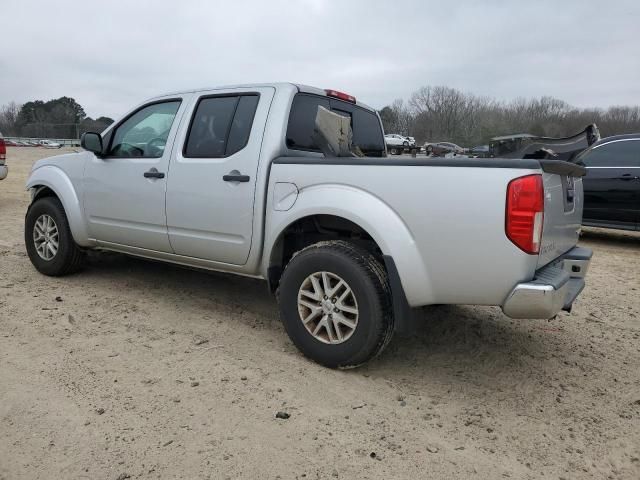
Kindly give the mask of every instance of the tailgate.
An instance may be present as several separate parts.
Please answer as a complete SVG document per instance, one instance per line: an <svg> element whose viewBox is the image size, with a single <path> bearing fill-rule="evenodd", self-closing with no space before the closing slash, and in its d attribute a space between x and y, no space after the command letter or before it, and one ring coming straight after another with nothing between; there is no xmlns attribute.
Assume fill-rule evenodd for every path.
<svg viewBox="0 0 640 480"><path fill-rule="evenodd" d="M568 162L540 160L543 171L544 199L544 218L542 239L537 267L539 268L549 263L575 246L578 242L582 219L583 203L583 196L582 177L587 172L584 168Z"/></svg>

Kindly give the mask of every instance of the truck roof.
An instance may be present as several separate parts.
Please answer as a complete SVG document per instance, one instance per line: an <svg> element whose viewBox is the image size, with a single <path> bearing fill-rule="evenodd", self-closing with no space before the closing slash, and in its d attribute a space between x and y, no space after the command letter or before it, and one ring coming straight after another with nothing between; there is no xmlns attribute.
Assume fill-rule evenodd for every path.
<svg viewBox="0 0 640 480"><path fill-rule="evenodd" d="M323 89L307 85L288 82L273 82L269 83L262 83L240 84L225 85L213 87L207 87L186 89L182 90L169 92L155 97L153 98L159 98L174 95L190 93L195 93L205 91L242 88L272 87L278 90L283 89L297 90L298 92L318 95L327 96L327 92ZM355 104L360 107L371 111L375 111L375 109L364 103L356 100Z"/></svg>

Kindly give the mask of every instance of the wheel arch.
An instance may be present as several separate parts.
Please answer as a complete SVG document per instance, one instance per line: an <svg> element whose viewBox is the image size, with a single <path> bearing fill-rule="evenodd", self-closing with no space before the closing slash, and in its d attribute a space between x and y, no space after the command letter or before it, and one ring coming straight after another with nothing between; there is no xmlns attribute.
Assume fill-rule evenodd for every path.
<svg viewBox="0 0 640 480"><path fill-rule="evenodd" d="M49 196L53 196L59 199L62 204L66 214L74 241L79 245L84 246L92 245L88 238L88 234L84 218L80 201L73 185L68 176L59 168L52 166L44 166L33 171L28 180L26 185L27 189L32 190L32 203L41 198Z"/></svg>
<svg viewBox="0 0 640 480"><path fill-rule="evenodd" d="M412 305L427 304L432 292L430 280L421 254L410 230L395 211L387 204L373 194L352 187L340 185L319 185L300 190L299 196L294 205L289 211L282 212L273 210L268 213L267 229L265 233L265 246L262 269L272 288L276 288L279 275L286 264L287 254L282 254L283 240L288 233L296 234L295 230L301 220L318 216L329 216L354 227L355 231L372 242L379 251L379 258L385 265L391 279L395 270L396 290L402 289L404 298Z"/></svg>

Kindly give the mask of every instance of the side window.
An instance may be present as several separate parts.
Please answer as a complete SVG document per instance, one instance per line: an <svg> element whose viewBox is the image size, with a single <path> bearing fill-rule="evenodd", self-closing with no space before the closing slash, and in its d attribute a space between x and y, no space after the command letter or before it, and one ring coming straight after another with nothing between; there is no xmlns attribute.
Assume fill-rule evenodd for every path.
<svg viewBox="0 0 640 480"><path fill-rule="evenodd" d="M256 95L241 96L237 107L231 127L227 144L226 155L231 155L245 147L248 141L255 113L260 98Z"/></svg>
<svg viewBox="0 0 640 480"><path fill-rule="evenodd" d="M595 148L587 152L578 159L578 162L583 164L588 167L640 167L640 140L630 140L626 141L615 141Z"/></svg>
<svg viewBox="0 0 640 480"><path fill-rule="evenodd" d="M203 98L199 101L193 116L184 150L184 156L188 158L212 158L229 156L245 147L248 140L259 98L259 95L244 95L240 96L224 96Z"/></svg>
<svg viewBox="0 0 640 480"><path fill-rule="evenodd" d="M142 108L133 114L120 125L114 131L108 154L110 156L125 158L140 157L145 158L157 158L162 156L170 130L181 102L177 101L160 102Z"/></svg>

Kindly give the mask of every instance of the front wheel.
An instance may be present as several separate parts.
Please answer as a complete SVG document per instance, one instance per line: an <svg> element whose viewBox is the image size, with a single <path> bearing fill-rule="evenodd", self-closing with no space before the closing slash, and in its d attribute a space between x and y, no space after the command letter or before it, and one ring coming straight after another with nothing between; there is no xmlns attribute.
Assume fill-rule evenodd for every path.
<svg viewBox="0 0 640 480"><path fill-rule="evenodd" d="M59 199L54 197L45 197L35 201L28 209L25 220L25 243L28 255L33 265L39 272L49 276L61 276L77 271L82 265L85 256L73 239L64 209Z"/></svg>
<svg viewBox="0 0 640 480"><path fill-rule="evenodd" d="M278 297L282 321L288 334L293 342L306 356L323 365L332 368L346 368L358 366L379 354L389 342L393 332L393 318L390 289L384 268L372 254L345 241L330 241L312 245L295 254L284 270L278 290Z"/></svg>

